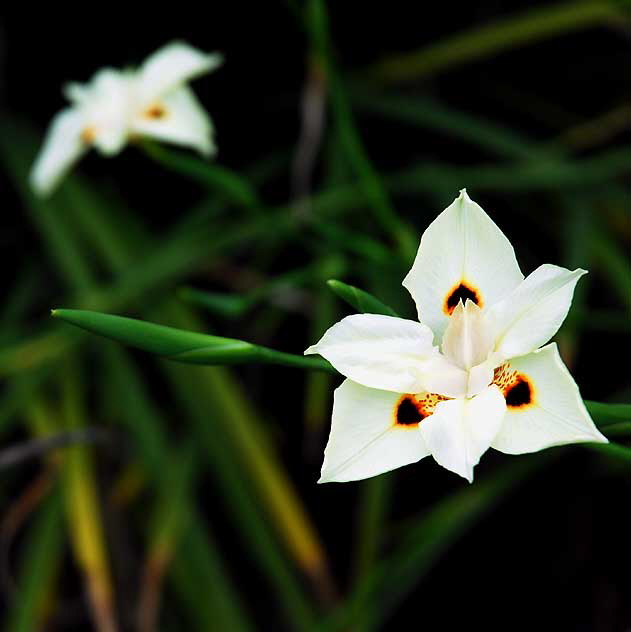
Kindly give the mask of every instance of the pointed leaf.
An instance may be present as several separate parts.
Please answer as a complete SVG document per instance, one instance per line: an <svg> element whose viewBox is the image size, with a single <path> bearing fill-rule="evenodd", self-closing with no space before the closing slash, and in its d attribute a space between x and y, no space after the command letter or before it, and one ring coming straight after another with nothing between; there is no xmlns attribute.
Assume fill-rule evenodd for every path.
<svg viewBox="0 0 631 632"><path fill-rule="evenodd" d="M349 304L359 312L395 316L399 316L394 310L369 293L354 286L342 282L338 280L331 279L326 283L332 291L343 300Z"/></svg>

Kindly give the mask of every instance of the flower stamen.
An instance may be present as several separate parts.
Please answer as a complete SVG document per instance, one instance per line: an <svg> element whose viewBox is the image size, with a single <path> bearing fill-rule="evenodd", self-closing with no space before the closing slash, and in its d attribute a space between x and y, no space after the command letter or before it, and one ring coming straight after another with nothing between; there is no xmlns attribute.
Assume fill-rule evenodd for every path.
<svg viewBox="0 0 631 632"><path fill-rule="evenodd" d="M534 401L534 388L531 382L527 376L512 369L508 362L495 369L493 384L497 385L503 393L506 400L507 406L511 409L522 409L531 405Z"/></svg>
<svg viewBox="0 0 631 632"><path fill-rule="evenodd" d="M419 395L405 394L396 403L394 409L394 425L405 427L417 427L419 423L428 416L432 415L437 404L450 398L432 393L424 393Z"/></svg>

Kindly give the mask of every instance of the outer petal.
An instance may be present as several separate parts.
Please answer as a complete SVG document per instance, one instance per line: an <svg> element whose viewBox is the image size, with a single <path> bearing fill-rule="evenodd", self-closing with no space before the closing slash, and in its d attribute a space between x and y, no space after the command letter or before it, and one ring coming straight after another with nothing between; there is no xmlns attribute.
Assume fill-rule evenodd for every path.
<svg viewBox="0 0 631 632"><path fill-rule="evenodd" d="M522 281L523 277L516 260L514 251L509 241L481 207L471 200L463 189L458 198L433 221L423 234L415 261L403 284L413 297L417 307L419 319L430 327L439 341L449 321L448 301L450 307L455 307L459 298L475 300L480 307L488 307L508 293Z"/></svg>
<svg viewBox="0 0 631 632"><path fill-rule="evenodd" d="M547 264L541 266L527 277L523 282L501 301L491 308L489 318L495 331L496 351L506 358L510 358L528 353L543 345L556 333L569 311L575 286L579 278L588 272L581 269L571 271L555 265Z"/></svg>
<svg viewBox="0 0 631 632"><path fill-rule="evenodd" d="M420 435L417 431L417 426L403 426L396 424L395 412L401 396L395 393L365 387L347 379L335 392L331 432L325 453L320 482L340 482L363 479L380 474L417 461L429 454Z"/></svg>
<svg viewBox="0 0 631 632"><path fill-rule="evenodd" d="M472 482L473 478L473 469L488 448L500 429L506 408L504 397L496 385L492 385L472 399L453 399L438 403L433 414L422 421L418 427L428 449L439 464Z"/></svg>
<svg viewBox="0 0 631 632"><path fill-rule="evenodd" d="M206 156L215 153L215 146L213 140L213 127L210 118L192 92L188 87L181 87L142 112L134 118L131 127L132 132L184 146L188 146L196 149Z"/></svg>
<svg viewBox="0 0 631 632"><path fill-rule="evenodd" d="M38 194L43 195L50 194L70 168L81 156L88 149L81 138L84 121L81 113L76 108L66 108L56 115L50 125L42 148L33 166L30 176L31 185Z"/></svg>
<svg viewBox="0 0 631 632"><path fill-rule="evenodd" d="M222 62L222 57L219 53L206 54L182 42L173 42L160 49L148 58L138 72L138 92L141 103L148 104L183 84L217 68Z"/></svg>
<svg viewBox="0 0 631 632"><path fill-rule="evenodd" d="M606 438L597 430L585 407L577 386L572 377L560 358L556 344L553 343L535 352L510 361L511 368L517 370L529 383L531 390L531 403L518 406L508 406L502 427L492 445L496 449L509 454L527 453L558 445L581 442L607 442Z"/></svg>
<svg viewBox="0 0 631 632"><path fill-rule="evenodd" d="M384 315L356 314L345 318L331 327L317 344L308 348L304 354L320 354L332 363L337 370L354 381L369 387L402 393L416 393L427 391L448 395L434 383L432 388L427 388L424 379L433 367L432 360L439 363L439 379L449 382L452 371L463 380L459 390L466 388L466 374L450 364L440 356L432 345L432 333L426 326L414 321Z"/></svg>

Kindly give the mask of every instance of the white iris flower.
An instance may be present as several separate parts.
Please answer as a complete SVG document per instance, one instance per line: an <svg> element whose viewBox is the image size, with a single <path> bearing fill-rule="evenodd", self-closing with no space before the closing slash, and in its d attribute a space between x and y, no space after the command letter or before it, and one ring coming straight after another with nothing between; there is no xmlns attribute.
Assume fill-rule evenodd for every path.
<svg viewBox="0 0 631 632"><path fill-rule="evenodd" d="M64 87L64 94L72 104L60 112L52 120L40 153L32 169L31 184L38 195L50 194L66 173L81 156L92 147L104 155L111 156L121 152L130 137L143 136L193 148L207 156L214 154L213 128L211 120L187 84L192 80L215 69L222 61L221 55L203 53L184 43L174 42L164 47L149 57L138 70L101 69L87 84L72 83Z"/></svg>
<svg viewBox="0 0 631 632"><path fill-rule="evenodd" d="M318 343L304 353L321 355L348 379L335 391L331 432L325 454L320 482L356 480L374 476L432 455L439 464L472 482L474 467L489 446L508 454L527 453L562 444L584 442L608 442L591 421L575 383L560 357L555 343L541 347L556 333L568 313L577 280L586 272L545 264L524 279L509 241L479 205L464 192L432 222L423 235L414 264L403 282L415 301L420 322L382 315L360 314L348 316L330 328Z"/></svg>

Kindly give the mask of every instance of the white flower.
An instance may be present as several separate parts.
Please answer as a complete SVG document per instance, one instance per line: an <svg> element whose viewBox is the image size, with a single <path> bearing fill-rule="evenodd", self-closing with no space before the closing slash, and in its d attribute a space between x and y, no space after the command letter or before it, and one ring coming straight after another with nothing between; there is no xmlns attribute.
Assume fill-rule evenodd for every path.
<svg viewBox="0 0 631 632"><path fill-rule="evenodd" d="M458 198L432 222L423 235L415 261L403 284L415 300L420 322L382 315L360 314L347 317L329 329L318 343L304 353L321 355L348 379L335 391L331 431L319 482L356 480L374 476L432 455L439 464L471 481L474 467L489 446L508 454L527 453L562 444L584 442L608 442L590 419L575 383L561 359L555 343L542 347L556 332L568 313L576 283L586 270L571 271L551 264L542 265L525 279L518 266L512 246L492 220L463 190Z"/></svg>
<svg viewBox="0 0 631 632"><path fill-rule="evenodd" d="M121 151L131 136L145 136L193 148L209 156L215 151L212 122L187 84L192 80L215 69L221 62L220 54L205 54L184 43L174 42L164 47L149 57L138 70L101 69L87 84L69 84L63 90L71 105L56 115L52 121L40 153L32 169L31 184L39 195L49 194L75 162L91 147L108 157Z"/></svg>

